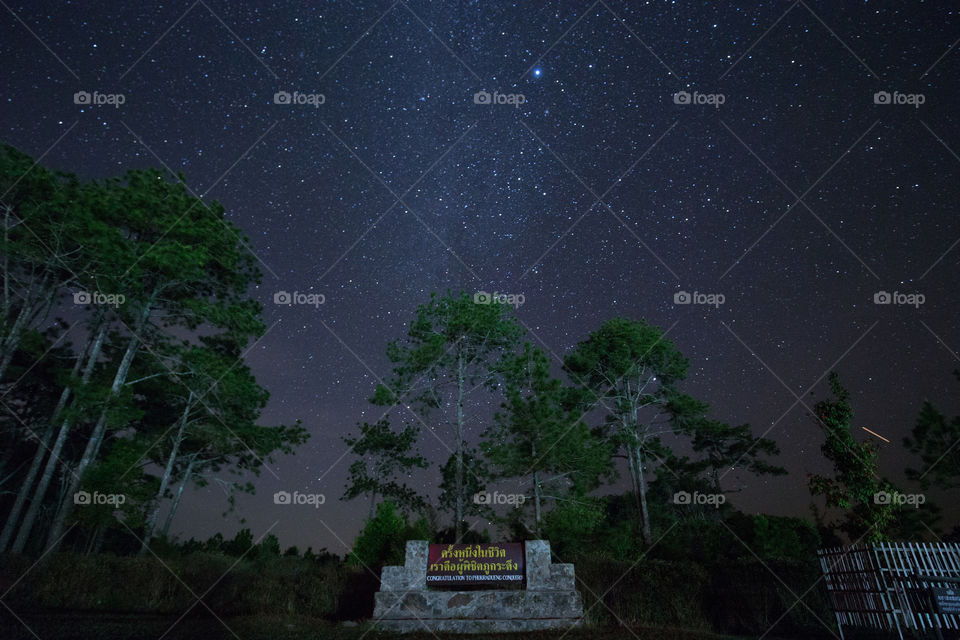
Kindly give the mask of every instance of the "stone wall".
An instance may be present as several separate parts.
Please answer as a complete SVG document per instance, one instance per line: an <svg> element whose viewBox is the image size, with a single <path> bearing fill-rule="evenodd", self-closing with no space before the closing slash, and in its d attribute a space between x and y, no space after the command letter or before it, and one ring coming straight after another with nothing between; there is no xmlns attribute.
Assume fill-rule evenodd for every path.
<svg viewBox="0 0 960 640"><path fill-rule="evenodd" d="M463 591L428 589L426 583L427 558L429 545L426 541L407 541L405 565L383 567L381 578L381 590L375 594L374 624L380 628L402 632L423 630L468 633L554 629L582 625L583 606L580 594L576 591L573 564L552 564L549 542L542 540L525 541L525 590L477 590Z"/></svg>

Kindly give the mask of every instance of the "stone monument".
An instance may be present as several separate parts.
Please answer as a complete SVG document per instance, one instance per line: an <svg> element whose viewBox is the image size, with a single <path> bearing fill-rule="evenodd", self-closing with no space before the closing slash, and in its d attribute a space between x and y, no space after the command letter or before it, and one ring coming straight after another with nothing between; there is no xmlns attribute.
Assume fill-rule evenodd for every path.
<svg viewBox="0 0 960 640"><path fill-rule="evenodd" d="M407 541L404 566L384 566L381 576L381 589L375 595L374 625L382 629L401 632L424 631L446 631L464 633L527 631L564 628L581 625L583 618L582 598L575 588L573 564L552 564L549 541L540 540L512 543L465 545L430 545L425 541Z"/></svg>

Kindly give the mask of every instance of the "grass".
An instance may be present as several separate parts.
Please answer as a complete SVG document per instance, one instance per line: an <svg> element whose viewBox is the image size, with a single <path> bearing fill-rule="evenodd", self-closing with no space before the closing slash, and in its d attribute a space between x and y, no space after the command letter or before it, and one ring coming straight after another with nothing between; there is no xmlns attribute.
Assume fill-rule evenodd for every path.
<svg viewBox="0 0 960 640"><path fill-rule="evenodd" d="M739 637L684 629L643 627L623 628L593 628L520 634L486 634L470 635L417 633L413 634L393 634L371 630L364 626L349 627L314 618L301 617L249 616L222 619L225 625L198 606L199 611L181 619L177 616L101 614L61 614L25 615L18 613L19 620L6 609L0 609L0 636L6 640L31 640L53 638L60 640L157 640L162 637L166 640L207 640L240 638L244 640L378 640L398 639L409 640L446 640L454 638L476 640L555 640L562 636L565 640L710 640L743 640Z"/></svg>
<svg viewBox="0 0 960 640"><path fill-rule="evenodd" d="M30 640L51 638L255 638L320 638L347 639L399 637L341 624L345 620L367 620L373 612L373 594L379 587L377 576L361 569L284 557L242 562L217 554L197 553L158 562L155 558L57 554L36 567L27 556L0 555L0 592L5 596L0 611L0 637ZM474 640L538 638L641 640L756 638L770 631L780 637L804 638L835 637L826 634L820 622L834 618L817 590L805 597L806 607L796 606L794 592L816 581L817 567L784 563L776 564L776 575L756 563L703 567L689 562L649 560L639 564L597 556L577 559L578 588L583 596L588 630L523 634L471 635ZM430 634L402 635L407 640L438 637ZM204 605L195 604L196 594L203 594ZM792 590L779 583L777 575L793 586ZM228 623L222 625L210 610Z"/></svg>

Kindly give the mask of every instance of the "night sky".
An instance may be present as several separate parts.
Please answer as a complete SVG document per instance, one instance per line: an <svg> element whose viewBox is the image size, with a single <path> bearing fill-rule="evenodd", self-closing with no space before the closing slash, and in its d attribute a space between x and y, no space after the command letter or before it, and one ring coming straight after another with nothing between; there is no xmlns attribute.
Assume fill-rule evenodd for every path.
<svg viewBox="0 0 960 640"><path fill-rule="evenodd" d="M173 528L181 536L233 535L243 517L257 538L272 526L282 544L344 552L366 515L366 501L340 502L350 456L340 438L360 420L375 421L385 410L367 403L379 378L390 377L385 343L404 334L418 304L447 289L523 294L518 314L533 341L558 358L613 315L643 318L663 328L692 363L685 390L711 403L714 417L736 424L747 422L779 444L789 475L769 480L730 472L722 482L734 505L747 511L804 516L809 500L805 473L830 471L819 452L822 434L806 409L825 395L827 372L835 367L852 393L858 437L880 443L882 472L901 482L903 467L916 463L900 445L926 397L950 416L960 413L957 277L960 264L960 125L957 118L960 18L949 2L645 2L607 0L568 2L228 2L31 2L1 2L0 138L54 167L96 179L151 166L184 173L192 190L223 203L230 218L249 236L265 280L252 294L263 304L268 333L248 352L247 362L272 397L261 424L303 422L313 436L296 456L279 458L257 481L257 496L240 496L237 512L224 521L225 496L216 485L186 494ZM276 490L324 493L328 501L319 509L272 504ZM440 428L422 434L423 448L434 462L446 461L453 434ZM279 291L324 295L321 306L273 304ZM124 95L121 106L75 104L80 91ZM879 291L924 295L923 305L873 303ZM681 291L723 295L723 305L674 304ZM418 489L435 493L436 465L412 481ZM877 441L862 425L892 441Z"/></svg>

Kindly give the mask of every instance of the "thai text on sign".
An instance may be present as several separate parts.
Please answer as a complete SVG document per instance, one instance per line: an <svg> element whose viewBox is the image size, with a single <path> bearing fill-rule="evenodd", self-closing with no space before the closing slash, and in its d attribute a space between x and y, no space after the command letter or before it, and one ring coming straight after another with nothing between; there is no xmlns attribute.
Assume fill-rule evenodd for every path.
<svg viewBox="0 0 960 640"><path fill-rule="evenodd" d="M429 586L444 586L487 584L520 584L524 578L523 543L479 543L477 544L438 544L429 546L426 581Z"/></svg>

